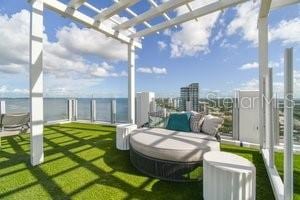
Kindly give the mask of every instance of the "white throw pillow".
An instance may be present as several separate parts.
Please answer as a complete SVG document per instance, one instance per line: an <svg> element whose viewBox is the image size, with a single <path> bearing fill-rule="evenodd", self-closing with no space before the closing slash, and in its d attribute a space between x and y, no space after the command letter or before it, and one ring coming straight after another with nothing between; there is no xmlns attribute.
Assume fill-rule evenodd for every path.
<svg viewBox="0 0 300 200"><path fill-rule="evenodd" d="M204 120L201 130L202 132L210 135L215 136L215 133L216 135L219 128L220 128L223 122L223 119L221 118L210 115L206 115L204 118Z"/></svg>

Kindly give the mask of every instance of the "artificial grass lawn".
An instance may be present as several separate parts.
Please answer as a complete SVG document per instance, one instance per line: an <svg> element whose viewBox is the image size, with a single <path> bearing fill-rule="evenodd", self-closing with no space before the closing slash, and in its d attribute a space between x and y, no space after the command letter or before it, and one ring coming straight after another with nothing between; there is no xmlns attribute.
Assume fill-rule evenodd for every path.
<svg viewBox="0 0 300 200"><path fill-rule="evenodd" d="M109 126L73 123L71 124L55 125L45 127L44 137L45 161L42 165L34 167L30 166L29 153L30 149L29 142L29 135L2 138L2 149L0 152L0 199L109 199L202 199L202 182L184 183L175 183L162 181L147 177L137 171L131 164L129 160L129 152L119 151L115 149L115 128ZM274 199L271 186L269 182L262 158L257 150L226 145L222 145L222 150L238 154L250 160L256 165L257 171L257 199L267 200ZM296 170L295 175L296 185L295 190L297 193L296 198L300 199L299 184L299 156L295 161Z"/></svg>

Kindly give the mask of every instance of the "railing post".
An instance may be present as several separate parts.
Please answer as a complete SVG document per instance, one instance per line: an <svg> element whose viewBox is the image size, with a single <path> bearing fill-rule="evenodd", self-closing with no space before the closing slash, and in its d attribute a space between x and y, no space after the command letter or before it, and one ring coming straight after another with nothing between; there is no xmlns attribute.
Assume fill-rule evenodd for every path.
<svg viewBox="0 0 300 200"><path fill-rule="evenodd" d="M73 121L73 100L72 99L68 99L68 119L70 122Z"/></svg>
<svg viewBox="0 0 300 200"><path fill-rule="evenodd" d="M90 107L91 111L90 109L91 115L91 117L90 118L92 123L96 121L96 100L92 99L91 102L91 106Z"/></svg>
<svg viewBox="0 0 300 200"><path fill-rule="evenodd" d="M277 98L277 94L276 97L274 100L274 107L273 105L274 112L273 110L274 116L274 143L275 145L279 145L280 133L279 115L279 102Z"/></svg>
<svg viewBox="0 0 300 200"><path fill-rule="evenodd" d="M269 153L269 157L268 161L269 167L274 168L274 123L273 118L274 120L273 111L273 72L272 68L268 68L268 70L266 78L266 148L268 149Z"/></svg>
<svg viewBox="0 0 300 200"><path fill-rule="evenodd" d="M7 113L6 112L6 105L4 100L1 100L0 103L0 115L3 114Z"/></svg>
<svg viewBox="0 0 300 200"><path fill-rule="evenodd" d="M74 121L77 121L78 117L78 101L79 100L75 99L73 101L73 117Z"/></svg>
<svg viewBox="0 0 300 200"><path fill-rule="evenodd" d="M233 100L232 115L233 121L232 119L233 131L232 129L233 133L233 139L235 140L239 140L239 104L238 95L237 97L238 92L236 92L236 94Z"/></svg>
<svg viewBox="0 0 300 200"><path fill-rule="evenodd" d="M116 122L116 101L114 98L111 102L111 124L115 124Z"/></svg>
<svg viewBox="0 0 300 200"><path fill-rule="evenodd" d="M77 104L78 100L76 99L68 99L68 118L70 122L72 121L76 121L77 119Z"/></svg>
<svg viewBox="0 0 300 200"><path fill-rule="evenodd" d="M294 104L293 99L293 48L289 48L285 50L284 65L284 199L289 200L293 199L293 108Z"/></svg>

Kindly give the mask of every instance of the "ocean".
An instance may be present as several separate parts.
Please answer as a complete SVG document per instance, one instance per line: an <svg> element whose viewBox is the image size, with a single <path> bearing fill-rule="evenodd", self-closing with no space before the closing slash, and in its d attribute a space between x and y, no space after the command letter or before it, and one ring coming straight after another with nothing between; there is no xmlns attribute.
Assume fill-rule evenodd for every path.
<svg viewBox="0 0 300 200"><path fill-rule="evenodd" d="M44 98L44 120L46 121L64 120L68 118L67 109L67 104L68 98ZM96 101L96 121L110 122L111 116L111 104L112 98L94 98ZM12 113L29 112L29 98L1 98L0 100L5 100L6 104L6 113ZM127 98L116 98L116 119L119 123L123 122L127 122L128 117L127 112L128 114L128 102ZM78 120L90 120L90 106L91 98L77 98L78 102Z"/></svg>

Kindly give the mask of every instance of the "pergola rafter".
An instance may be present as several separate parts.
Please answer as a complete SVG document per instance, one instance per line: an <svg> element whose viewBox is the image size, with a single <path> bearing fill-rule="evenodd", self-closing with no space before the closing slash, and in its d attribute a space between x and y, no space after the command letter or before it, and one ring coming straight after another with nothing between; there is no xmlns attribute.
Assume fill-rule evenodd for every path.
<svg viewBox="0 0 300 200"><path fill-rule="evenodd" d="M166 12L173 9L181 6L193 0L173 0L171 1L167 1L167 2L162 4L157 7L154 7L136 17L129 20L113 28L115 30L123 30L137 25L143 22L151 19L161 15Z"/></svg>
<svg viewBox="0 0 300 200"><path fill-rule="evenodd" d="M70 7L74 9L77 9L81 6L87 1L85 0L72 0L68 3L68 7Z"/></svg>
<svg viewBox="0 0 300 200"><path fill-rule="evenodd" d="M156 25L151 28L140 31L134 34L130 35L131 38L136 38L145 36L151 34L151 33L166 29L173 26L178 25L183 23L209 14L238 4L241 3L248 1L249 0L220 0L194 10L194 11L186 13L177 17L172 19L172 20L161 23Z"/></svg>
<svg viewBox="0 0 300 200"><path fill-rule="evenodd" d="M136 47L141 48L141 44L137 41L132 40L132 39L125 35L116 31L109 27L101 23L100 24L96 23L94 19L84 14L76 9L74 9L63 3L57 0L43 0L45 7L58 13L64 16L67 16L73 19L77 22L81 23L87 27L92 28L108 36L116 39L123 43L129 44L133 43Z"/></svg>
<svg viewBox="0 0 300 200"><path fill-rule="evenodd" d="M111 6L107 8L93 18L97 21L102 22L111 17L117 14L121 11L128 7L130 7L140 1L138 0L121 0L115 3Z"/></svg>

